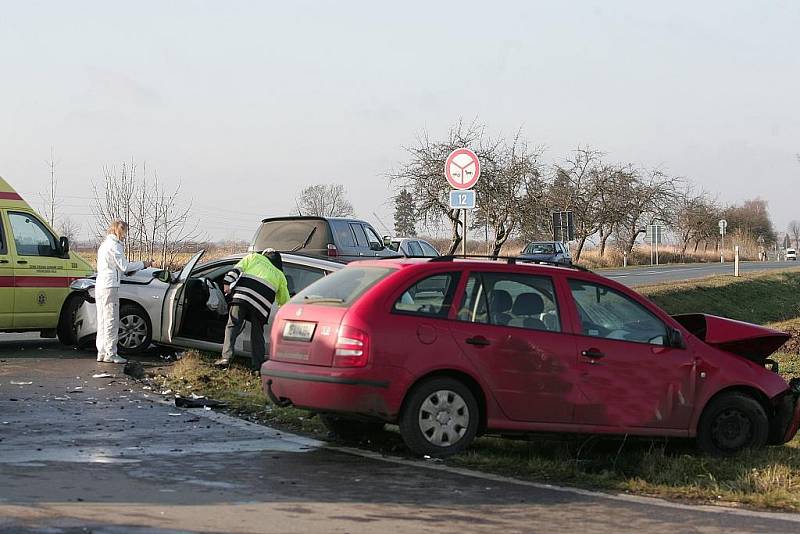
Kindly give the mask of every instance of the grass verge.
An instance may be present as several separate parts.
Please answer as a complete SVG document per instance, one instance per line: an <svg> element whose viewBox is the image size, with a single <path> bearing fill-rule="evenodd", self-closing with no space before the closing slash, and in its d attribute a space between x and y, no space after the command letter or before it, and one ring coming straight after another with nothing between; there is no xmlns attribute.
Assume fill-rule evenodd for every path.
<svg viewBox="0 0 800 534"><path fill-rule="evenodd" d="M709 458L699 454L690 440L659 440L615 437L542 435L522 440L482 437L465 453L446 460L447 464L547 482L708 503L720 503L786 511L800 511L800 438L784 446L745 453L732 458ZM794 333L795 337L775 358L781 365L781 372L787 379L800 375L800 310L794 301L800 293L800 271L749 275L739 279L716 277L704 280L644 288L643 293L673 314L701 310L711 313L759 322ZM261 390L258 376L244 369L217 370L211 364L213 357L190 353L158 378L159 384L183 395L193 392L228 402L230 413L255 422L276 426L322 439L330 437L318 417L302 410L271 406ZM407 454L398 433L390 425L387 431L360 446L386 453Z"/></svg>

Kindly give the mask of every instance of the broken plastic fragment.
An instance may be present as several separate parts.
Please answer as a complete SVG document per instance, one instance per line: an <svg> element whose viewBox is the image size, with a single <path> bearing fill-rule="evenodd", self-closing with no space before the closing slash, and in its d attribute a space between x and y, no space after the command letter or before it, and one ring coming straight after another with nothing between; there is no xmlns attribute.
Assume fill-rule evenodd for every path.
<svg viewBox="0 0 800 534"><path fill-rule="evenodd" d="M30 385L33 383L30 381L17 381L14 380L10 381L11 386L12 385Z"/></svg>
<svg viewBox="0 0 800 534"><path fill-rule="evenodd" d="M92 374L92 378L111 378L115 375L113 375L109 373L104 372L102 373L97 373L93 375Z"/></svg>

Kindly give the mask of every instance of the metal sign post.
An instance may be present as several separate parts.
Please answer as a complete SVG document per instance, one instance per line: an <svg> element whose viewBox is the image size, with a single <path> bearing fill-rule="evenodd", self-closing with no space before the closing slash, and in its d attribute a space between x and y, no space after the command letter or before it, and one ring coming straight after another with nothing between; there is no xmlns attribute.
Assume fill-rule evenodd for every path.
<svg viewBox="0 0 800 534"><path fill-rule="evenodd" d="M724 257L724 238L726 233L726 229L728 224L725 219L721 219L718 223L721 239L720 252L721 258L720 262L723 263L725 262Z"/></svg>
<svg viewBox="0 0 800 534"><path fill-rule="evenodd" d="M662 243L664 226L656 224L647 224L645 239L650 245L650 252L651 254L650 265L659 265L659 244Z"/></svg>
<svg viewBox="0 0 800 534"><path fill-rule="evenodd" d="M480 177L480 163L477 155L471 150L467 148L459 148L452 151L446 159L444 173L447 180L454 189L450 194L450 209L460 209L463 213L462 254L466 255L467 248L468 218L467 211L475 208L475 192L471 190Z"/></svg>

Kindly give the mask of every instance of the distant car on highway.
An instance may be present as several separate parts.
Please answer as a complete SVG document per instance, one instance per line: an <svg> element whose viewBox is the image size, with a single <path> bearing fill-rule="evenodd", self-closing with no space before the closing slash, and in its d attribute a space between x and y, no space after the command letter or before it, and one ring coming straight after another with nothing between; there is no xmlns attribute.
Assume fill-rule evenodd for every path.
<svg viewBox="0 0 800 534"><path fill-rule="evenodd" d="M572 264L571 256L567 245L561 242L555 241L539 241L529 243L520 254L519 258L524 261L526 260L535 262L537 261L560 264L568 266Z"/></svg>
<svg viewBox="0 0 800 534"><path fill-rule="evenodd" d="M347 218L307 216L289 216L263 219L249 247L249 251L261 251L267 248L273 248L282 252L298 252L323 258L333 258L345 261L351 261L368 258L391 256L398 256L396 252L385 246L383 239L370 224L362 220Z"/></svg>
<svg viewBox="0 0 800 534"><path fill-rule="evenodd" d="M208 308L209 292L215 287L221 290L223 277L244 255L234 255L197 265L203 254L203 250L194 255L180 272L172 272L150 268L122 278L119 294L120 300L120 331L118 351L126 356L142 352L153 343L160 345L193 348L215 352L221 352L227 315L216 312ZM312 283L343 267L344 263L324 260L295 254L283 254L283 263L290 294L294 294ZM92 344L96 334L96 310L94 302L94 278L82 278L72 284L72 297L78 301L74 315L74 334L79 345L86 346ZM249 328L239 338L235 349L238 356L249 356Z"/></svg>
<svg viewBox="0 0 800 534"><path fill-rule="evenodd" d="M800 424L800 378L788 385L768 356L783 345L790 335L776 330L704 314L671 316L631 289L584 269L520 263L511 257L502 262L466 260L445 256L429 260L404 258L355 262L311 285L278 311L271 333L272 352L261 370L264 390L275 403L298 406L322 414L325 425L342 436L365 435L390 423L399 425L401 437L412 451L420 455L445 456L463 451L477 435L559 432L695 438L701 450L720 456L792 440Z"/></svg>
<svg viewBox="0 0 800 534"><path fill-rule="evenodd" d="M383 242L388 243L388 248L396 252L399 252L405 256L412 257L436 257L441 256L434 246L425 240L414 237L385 237Z"/></svg>
<svg viewBox="0 0 800 534"><path fill-rule="evenodd" d="M785 257L786 261L797 261L797 253L795 249L791 248L787 248L786 250Z"/></svg>

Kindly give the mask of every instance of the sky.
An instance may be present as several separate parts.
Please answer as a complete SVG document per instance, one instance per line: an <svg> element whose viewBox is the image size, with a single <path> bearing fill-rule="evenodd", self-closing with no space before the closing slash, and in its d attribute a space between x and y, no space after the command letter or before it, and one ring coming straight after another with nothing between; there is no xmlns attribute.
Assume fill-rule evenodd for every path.
<svg viewBox="0 0 800 534"><path fill-rule="evenodd" d="M580 144L606 151L608 160L661 168L715 194L725 204L759 196L767 200L777 231L800 216L797 190L800 183L800 3L773 1L496 1L492 2L258 1L0 1L0 173L38 209L49 178L47 160L54 151L62 214L82 223L84 234L90 230L92 187L105 168L133 160L158 174L163 183L181 187L183 200L191 200L200 225L212 239L250 239L261 218L291 213L298 191L315 183L343 183L357 214L383 231L393 225L393 187L385 175L405 161L405 150L422 130L439 139L460 119L483 122L490 134L512 136L520 127L529 144L545 146L545 163L559 162Z"/></svg>

